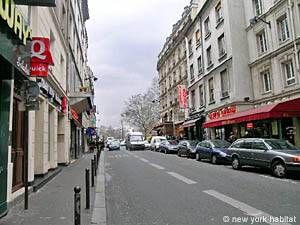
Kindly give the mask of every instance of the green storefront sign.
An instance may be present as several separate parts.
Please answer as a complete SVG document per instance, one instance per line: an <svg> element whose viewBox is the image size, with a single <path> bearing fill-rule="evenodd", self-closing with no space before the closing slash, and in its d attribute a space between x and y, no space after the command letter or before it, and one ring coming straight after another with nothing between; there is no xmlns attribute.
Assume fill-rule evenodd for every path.
<svg viewBox="0 0 300 225"><path fill-rule="evenodd" d="M11 81L14 68L18 69L23 74L29 74L30 52L31 28L27 25L25 20L20 11L16 6L13 0L0 0L0 182L0 217L6 213L7 209L7 173L9 137L9 123L11 88Z"/></svg>

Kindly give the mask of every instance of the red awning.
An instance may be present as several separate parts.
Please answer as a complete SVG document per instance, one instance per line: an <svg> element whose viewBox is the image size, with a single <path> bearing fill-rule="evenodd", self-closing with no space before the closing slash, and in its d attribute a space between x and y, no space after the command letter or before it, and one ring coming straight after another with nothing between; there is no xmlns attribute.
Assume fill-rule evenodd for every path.
<svg viewBox="0 0 300 225"><path fill-rule="evenodd" d="M300 98L292 100L291 100L284 102L272 104L265 105L260 107L248 110L235 113L235 114L224 117L214 120L208 121L203 124L203 128L215 127L222 126L230 124L234 124L243 122L259 120L267 119L272 118L297 117L300 116Z"/></svg>

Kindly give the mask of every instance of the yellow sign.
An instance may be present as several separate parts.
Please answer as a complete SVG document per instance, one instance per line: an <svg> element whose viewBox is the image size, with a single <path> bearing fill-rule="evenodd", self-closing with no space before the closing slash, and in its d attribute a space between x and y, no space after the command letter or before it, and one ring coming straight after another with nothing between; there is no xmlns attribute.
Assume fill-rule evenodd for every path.
<svg viewBox="0 0 300 225"><path fill-rule="evenodd" d="M26 45L27 39L31 39L32 37L32 31L30 27L26 25L25 19L24 18L21 13L20 9L17 8L14 2L14 0L0 0L0 15L2 19L6 21L8 25L14 32L23 43L25 45Z"/></svg>

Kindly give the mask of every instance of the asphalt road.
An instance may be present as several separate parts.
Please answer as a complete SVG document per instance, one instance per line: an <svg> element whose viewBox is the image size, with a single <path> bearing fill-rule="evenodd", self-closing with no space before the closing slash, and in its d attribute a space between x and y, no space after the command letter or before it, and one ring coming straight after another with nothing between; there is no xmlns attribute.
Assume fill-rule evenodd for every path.
<svg viewBox="0 0 300 225"><path fill-rule="evenodd" d="M273 177L266 171L254 168L246 168L238 172L225 165L213 165L207 162L198 162L192 159L180 158L175 155L167 155L160 153L148 151L136 151L130 152L122 149L121 151L106 152L106 197L108 225L206 225L245 224L300 225L300 180L298 176L285 179L278 179Z"/></svg>

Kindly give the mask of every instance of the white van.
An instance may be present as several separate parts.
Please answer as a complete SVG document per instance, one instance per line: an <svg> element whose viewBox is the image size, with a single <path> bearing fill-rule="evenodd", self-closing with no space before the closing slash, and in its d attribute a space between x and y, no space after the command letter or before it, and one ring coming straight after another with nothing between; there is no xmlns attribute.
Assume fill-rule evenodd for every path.
<svg viewBox="0 0 300 225"><path fill-rule="evenodd" d="M145 150L144 136L143 135L141 132L128 132L126 136L126 150L130 150L128 151L135 150Z"/></svg>
<svg viewBox="0 0 300 225"><path fill-rule="evenodd" d="M151 138L150 145L150 150L154 151L158 151L159 147L159 144L163 141L167 140L165 136L154 136Z"/></svg>

